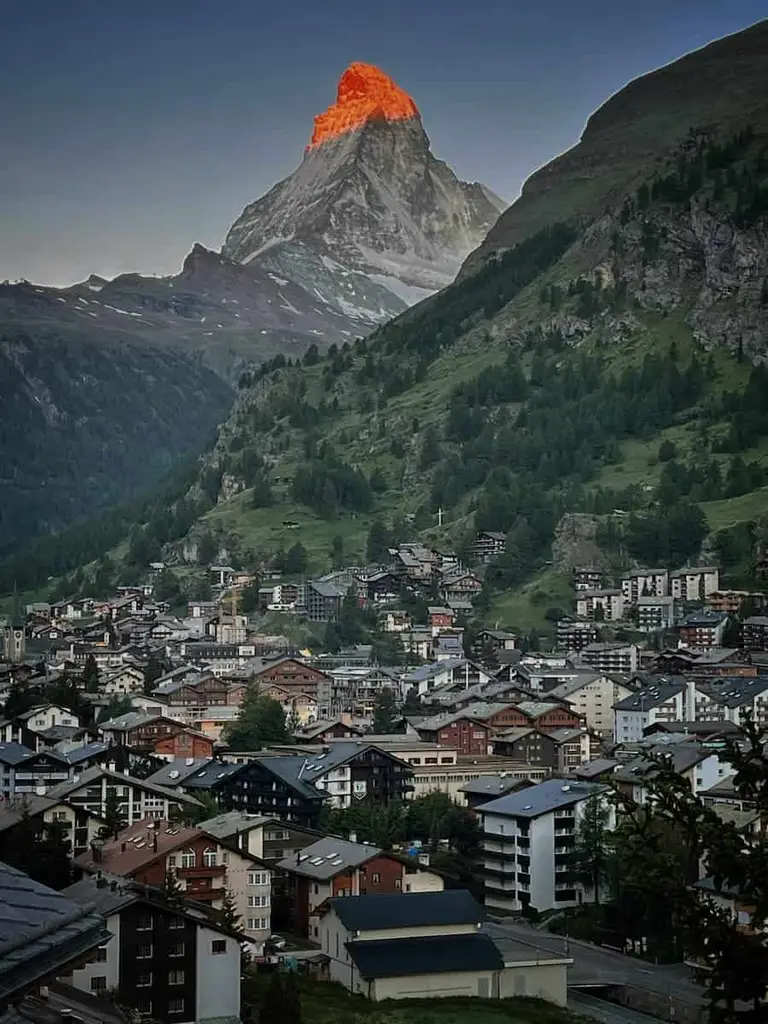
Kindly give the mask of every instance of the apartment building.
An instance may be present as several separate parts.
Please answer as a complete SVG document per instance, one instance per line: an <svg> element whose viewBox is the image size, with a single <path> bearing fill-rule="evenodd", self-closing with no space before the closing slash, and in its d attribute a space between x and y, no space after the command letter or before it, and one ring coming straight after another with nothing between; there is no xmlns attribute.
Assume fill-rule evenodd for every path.
<svg viewBox="0 0 768 1024"><path fill-rule="evenodd" d="M669 592L669 570L661 568L654 569L640 569L634 570L624 575L621 580L621 590L626 603L634 603L642 596L649 596L658 597L667 596Z"/></svg>
<svg viewBox="0 0 768 1024"><path fill-rule="evenodd" d="M529 906L541 911L577 905L580 897L591 898L572 877L572 860L579 820L590 797L608 792L607 788L598 784L551 779L517 792L509 793L476 809L482 823L483 837L483 861L486 907L511 912L519 912ZM609 827L613 827L614 811L606 799L609 816Z"/></svg>
<svg viewBox="0 0 768 1024"><path fill-rule="evenodd" d="M635 673L638 667L639 653L638 645L619 642L608 642L587 644L581 651L581 659L592 668L601 673Z"/></svg>
<svg viewBox="0 0 768 1024"><path fill-rule="evenodd" d="M662 629L669 629L673 627L675 620L675 599L670 596L641 596L636 600L637 620L638 629L645 632L650 632Z"/></svg>
<svg viewBox="0 0 768 1024"><path fill-rule="evenodd" d="M698 649L702 648L721 647L728 621L728 615L710 610L703 610L687 616L680 624L679 633L679 643L681 647Z"/></svg>
<svg viewBox="0 0 768 1024"><path fill-rule="evenodd" d="M719 571L717 567L707 566L709 567L695 567L685 568L672 572L669 579L671 596L677 599L690 602L697 602L706 600L708 596L719 589Z"/></svg>
<svg viewBox="0 0 768 1024"><path fill-rule="evenodd" d="M644 730L649 726L659 722L663 723L684 721L686 716L684 712L686 689L685 683L662 679L616 702L613 707L614 713L614 739L616 743L639 742L643 737Z"/></svg>
<svg viewBox="0 0 768 1024"><path fill-rule="evenodd" d="M741 645L745 650L756 651L764 651L768 650L768 616L751 616L743 621L741 628Z"/></svg>
<svg viewBox="0 0 768 1024"><path fill-rule="evenodd" d="M601 618L605 621L619 621L623 619L626 600L622 590L609 588L597 590L578 592L576 599L576 610L577 616L593 621Z"/></svg>

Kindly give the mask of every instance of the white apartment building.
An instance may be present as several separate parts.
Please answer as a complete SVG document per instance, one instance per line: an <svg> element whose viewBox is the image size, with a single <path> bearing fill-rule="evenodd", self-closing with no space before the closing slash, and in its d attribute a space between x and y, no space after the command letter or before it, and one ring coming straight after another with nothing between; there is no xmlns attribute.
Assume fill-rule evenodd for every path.
<svg viewBox="0 0 768 1024"><path fill-rule="evenodd" d="M617 589L601 589L603 590L584 591L577 594L576 603L576 612L579 617L591 620L595 619L597 608L602 609L597 614L599 619L601 613L604 621L620 621L624 618L625 598L623 592Z"/></svg>
<svg viewBox="0 0 768 1024"><path fill-rule="evenodd" d="M753 677L728 677L710 681L688 681L686 685L685 720L705 722L726 722L741 725L749 712L756 724L762 727L768 726L768 675Z"/></svg>
<svg viewBox="0 0 768 1024"><path fill-rule="evenodd" d="M621 578L621 589L626 602L633 603L641 596L663 597L669 594L669 570L656 568L658 569L639 569L631 571Z"/></svg>
<svg viewBox="0 0 768 1024"><path fill-rule="evenodd" d="M685 704L686 686L683 682L675 683L665 680L661 680L646 688L628 696L614 704L614 739L616 743L637 742L643 738L645 728L657 722L671 722L686 721Z"/></svg>
<svg viewBox="0 0 768 1024"><path fill-rule="evenodd" d="M585 646L580 653L581 659L597 671L606 672L633 673L637 671L639 658L639 650L637 645L618 642L610 642L608 643L591 643Z"/></svg>
<svg viewBox="0 0 768 1024"><path fill-rule="evenodd" d="M515 793L510 793L477 808L476 812L482 820L486 907L518 913L528 906L541 911L578 905L580 899L591 898L572 877L572 857L579 821L591 796L608 792L607 788L598 784L551 779ZM610 828L615 824L615 812L607 801Z"/></svg>
<svg viewBox="0 0 768 1024"><path fill-rule="evenodd" d="M549 696L568 700L573 710L581 716L589 729L607 737L613 734L614 720L614 705L634 692L631 688L607 673L600 673L586 679L580 678L560 684L548 692Z"/></svg>
<svg viewBox="0 0 768 1024"><path fill-rule="evenodd" d="M715 567L691 567L678 570L670 574L670 593L673 598L691 602L704 601L710 594L719 590L719 569Z"/></svg>

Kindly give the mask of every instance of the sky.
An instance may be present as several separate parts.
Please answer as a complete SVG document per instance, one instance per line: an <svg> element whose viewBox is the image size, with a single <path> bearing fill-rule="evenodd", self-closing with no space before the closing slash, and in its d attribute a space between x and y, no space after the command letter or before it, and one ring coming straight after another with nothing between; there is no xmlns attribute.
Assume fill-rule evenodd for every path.
<svg viewBox="0 0 768 1024"><path fill-rule="evenodd" d="M577 142L589 114L626 82L712 40L765 17L766 0L580 0L389 0L375 4L359 0L137 0L128 3L94 0L27 0L4 17L0 45L0 280L23 278L60 287L96 273L110 276L127 271L162 274L177 272L195 241L217 250L241 209L298 166L312 129L312 117L334 101L337 81L346 66L357 59L379 65L415 98L436 155L451 164L462 179L481 181L511 202L531 171Z"/></svg>

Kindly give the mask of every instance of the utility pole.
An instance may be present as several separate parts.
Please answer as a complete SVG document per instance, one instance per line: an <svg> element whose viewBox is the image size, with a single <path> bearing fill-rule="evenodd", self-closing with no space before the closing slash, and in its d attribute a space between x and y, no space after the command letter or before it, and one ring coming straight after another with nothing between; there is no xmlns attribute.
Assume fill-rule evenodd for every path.
<svg viewBox="0 0 768 1024"><path fill-rule="evenodd" d="M443 519L444 513L442 507L438 507L437 513L438 527L441 528L443 524Z"/></svg>

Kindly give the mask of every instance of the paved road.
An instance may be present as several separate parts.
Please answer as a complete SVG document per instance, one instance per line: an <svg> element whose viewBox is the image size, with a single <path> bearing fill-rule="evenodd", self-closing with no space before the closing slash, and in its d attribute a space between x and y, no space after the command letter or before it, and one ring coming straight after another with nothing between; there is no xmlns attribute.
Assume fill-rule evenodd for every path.
<svg viewBox="0 0 768 1024"><path fill-rule="evenodd" d="M569 970L568 986L611 984L627 984L698 1005L703 1002L704 990L692 980L688 969L681 965L655 965L588 943L551 934L518 922L512 923L487 922L483 927L504 953L506 945L511 955L521 943L563 956L571 956L575 962Z"/></svg>
<svg viewBox="0 0 768 1024"><path fill-rule="evenodd" d="M568 1003L568 1008L575 1013L591 1018L604 1024L658 1024L658 1019L596 998L581 992L574 991L569 994Z"/></svg>

